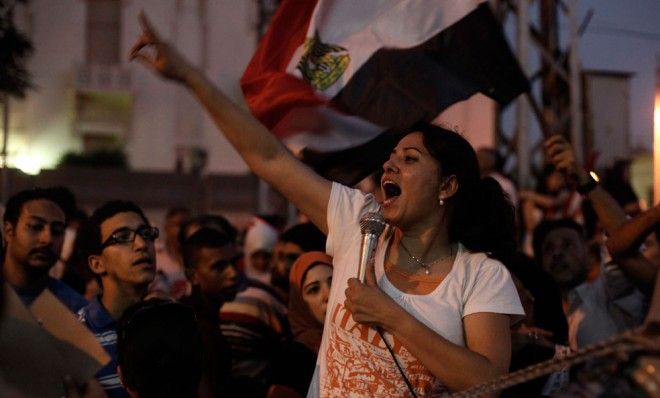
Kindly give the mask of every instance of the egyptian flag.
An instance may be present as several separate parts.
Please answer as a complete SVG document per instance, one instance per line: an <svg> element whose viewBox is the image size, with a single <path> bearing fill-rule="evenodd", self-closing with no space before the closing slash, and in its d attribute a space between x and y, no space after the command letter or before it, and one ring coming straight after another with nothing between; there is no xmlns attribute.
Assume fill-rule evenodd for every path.
<svg viewBox="0 0 660 398"><path fill-rule="evenodd" d="M380 166L398 138L392 132L421 120L432 121L446 108L479 92L505 105L530 87L507 43L500 25L485 0L447 0L439 1L417 0L283 0L240 82L252 113L295 152L329 179L352 185Z"/></svg>

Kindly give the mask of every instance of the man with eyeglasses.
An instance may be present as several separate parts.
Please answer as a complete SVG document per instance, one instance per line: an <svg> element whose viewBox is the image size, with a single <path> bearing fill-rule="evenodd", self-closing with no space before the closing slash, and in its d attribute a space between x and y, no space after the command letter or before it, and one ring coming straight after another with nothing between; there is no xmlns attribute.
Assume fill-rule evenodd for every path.
<svg viewBox="0 0 660 398"><path fill-rule="evenodd" d="M6 204L3 229L5 242L5 253L3 261L2 272L5 279L15 290L25 305L30 305L46 288L51 292L74 313L87 304L86 300L78 293L62 282L49 276L48 272L59 259L63 244L66 222L64 208L67 206L59 188L35 188L22 191L10 197Z"/></svg>
<svg viewBox="0 0 660 398"><path fill-rule="evenodd" d="M154 242L158 235L158 229L150 225L142 210L135 203L123 201L111 201L96 209L81 230L79 241L79 253L82 258L86 259L90 268L100 282L103 292L78 312L78 317L95 335L97 339L111 357L111 361L95 375L109 397L128 397L128 394L121 384L117 372L117 321L128 307L144 299L148 292L148 286L153 281L156 271Z"/></svg>

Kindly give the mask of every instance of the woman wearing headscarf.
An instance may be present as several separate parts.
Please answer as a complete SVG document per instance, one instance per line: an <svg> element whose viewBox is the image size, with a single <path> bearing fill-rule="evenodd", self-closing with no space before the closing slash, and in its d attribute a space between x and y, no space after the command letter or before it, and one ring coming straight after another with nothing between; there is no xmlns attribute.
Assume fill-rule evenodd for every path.
<svg viewBox="0 0 660 398"><path fill-rule="evenodd" d="M276 359L271 387L268 392L268 398L296 398L305 396L314 372L316 360L322 337L324 321L332 278L332 258L323 252L313 251L301 255L295 262L289 274L290 288L290 297L288 309L288 317L292 332L293 339Z"/></svg>

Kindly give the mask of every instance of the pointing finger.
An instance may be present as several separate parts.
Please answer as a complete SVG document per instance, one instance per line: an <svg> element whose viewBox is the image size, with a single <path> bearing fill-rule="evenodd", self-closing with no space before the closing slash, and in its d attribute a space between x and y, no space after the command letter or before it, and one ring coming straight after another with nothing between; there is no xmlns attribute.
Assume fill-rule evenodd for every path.
<svg viewBox="0 0 660 398"><path fill-rule="evenodd" d="M152 42L157 42L158 40L158 36L156 32L143 10L141 10L139 15L138 18L143 31Z"/></svg>

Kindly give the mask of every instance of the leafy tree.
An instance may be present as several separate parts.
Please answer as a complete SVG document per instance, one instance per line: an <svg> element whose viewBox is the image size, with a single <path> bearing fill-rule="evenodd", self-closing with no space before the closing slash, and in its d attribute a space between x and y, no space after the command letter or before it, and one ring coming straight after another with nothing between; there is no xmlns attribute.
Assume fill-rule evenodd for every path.
<svg viewBox="0 0 660 398"><path fill-rule="evenodd" d="M26 67L26 61L33 51L33 47L28 37L16 28L13 17L15 6L19 3L24 3L28 0L0 0L0 92L7 95L23 98L28 89L32 87L31 80L31 76Z"/></svg>
<svg viewBox="0 0 660 398"><path fill-rule="evenodd" d="M32 87L31 76L26 67L26 62L33 50L32 44L28 37L18 30L14 23L14 9L19 2L25 4L28 0L0 0L0 100L3 115L2 128L2 143L0 151L2 189L0 199L5 203L9 190L9 183L7 171L7 155L9 127L9 97L15 97L23 98L27 90Z"/></svg>

